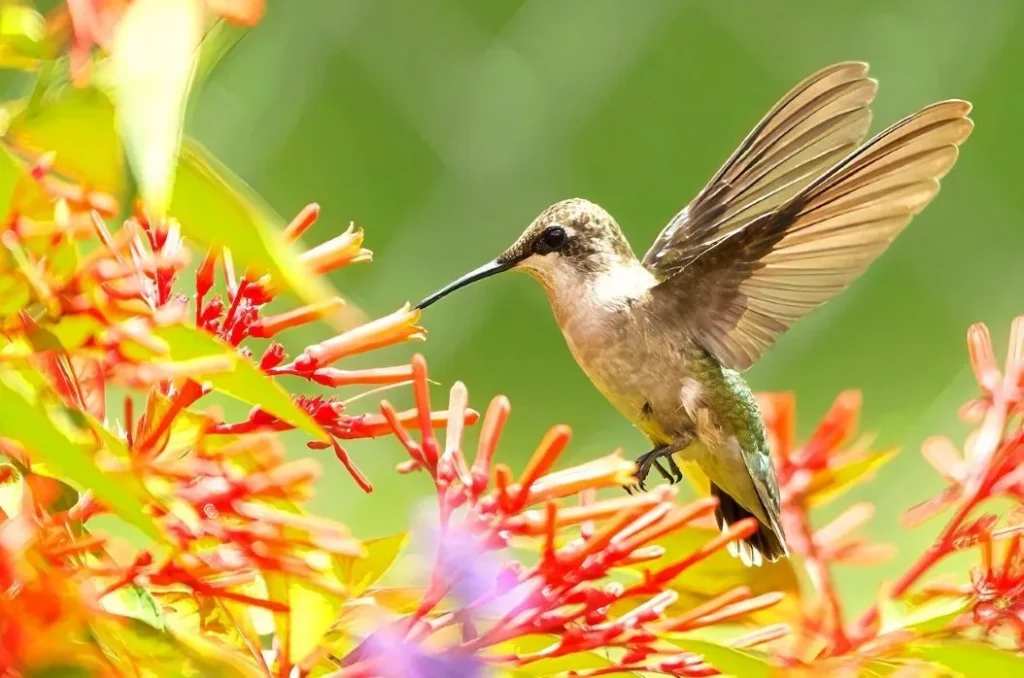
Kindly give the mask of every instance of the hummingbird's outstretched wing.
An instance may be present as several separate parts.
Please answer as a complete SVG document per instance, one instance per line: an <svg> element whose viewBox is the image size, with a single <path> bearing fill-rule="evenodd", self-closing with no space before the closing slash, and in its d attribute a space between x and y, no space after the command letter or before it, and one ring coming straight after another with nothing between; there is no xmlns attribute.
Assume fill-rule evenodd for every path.
<svg viewBox="0 0 1024 678"><path fill-rule="evenodd" d="M665 277L680 269L723 236L778 208L857 147L866 135L871 123L870 107L877 89L877 82L866 77L868 66L861 62L844 62L824 68L800 82L768 112L694 200L670 221L643 258L643 264L659 277Z"/></svg>
<svg viewBox="0 0 1024 678"><path fill-rule="evenodd" d="M970 104L958 99L934 104L886 129L773 212L715 242L678 272L656 285L652 292L660 303L672 304L686 317L691 335L727 367L745 370L796 321L846 288L939 192L939 181L957 161L959 145L971 135Z"/></svg>

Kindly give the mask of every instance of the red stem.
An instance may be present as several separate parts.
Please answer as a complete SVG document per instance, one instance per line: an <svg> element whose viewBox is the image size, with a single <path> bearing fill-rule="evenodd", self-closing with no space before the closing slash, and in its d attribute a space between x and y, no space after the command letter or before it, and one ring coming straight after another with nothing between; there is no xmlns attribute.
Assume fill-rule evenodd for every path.
<svg viewBox="0 0 1024 678"><path fill-rule="evenodd" d="M892 598L898 598L908 591L917 581L946 555L952 551L952 539L968 516L987 494L991 483L984 483L965 501L947 524L938 538L895 583L890 593ZM853 631L857 638L866 639L870 634L869 630L879 619L880 611L878 605L873 605L858 621Z"/></svg>
<svg viewBox="0 0 1024 678"><path fill-rule="evenodd" d="M248 280L243 277L239 284L225 318L224 324L221 329L221 335L224 340L230 342L230 337L236 317L235 317L240 303L248 285Z"/></svg>
<svg viewBox="0 0 1024 678"><path fill-rule="evenodd" d="M820 554L819 550L813 539L813 531L810 525L806 506L801 501L792 513L799 518L796 522L798 535L806 544L807 551L803 554L804 566L811 580L818 588L821 600L828 617L833 646L830 651L835 654L841 654L851 649L851 644L844 631L844 622L841 604L830 569Z"/></svg>

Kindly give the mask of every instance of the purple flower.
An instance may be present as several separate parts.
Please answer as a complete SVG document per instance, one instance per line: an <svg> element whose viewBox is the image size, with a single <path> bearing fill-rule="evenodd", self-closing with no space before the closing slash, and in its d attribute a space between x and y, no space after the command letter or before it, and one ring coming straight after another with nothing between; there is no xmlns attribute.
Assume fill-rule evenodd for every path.
<svg viewBox="0 0 1024 678"><path fill-rule="evenodd" d="M481 613L491 617L502 617L522 601L526 593L523 587L517 587L518 579L509 561L485 542L483 536L469 529L454 516L442 532L436 519L422 520L414 534L420 552L429 558L437 557L436 573L448 589L452 598L471 616ZM431 511L420 515L434 515Z"/></svg>

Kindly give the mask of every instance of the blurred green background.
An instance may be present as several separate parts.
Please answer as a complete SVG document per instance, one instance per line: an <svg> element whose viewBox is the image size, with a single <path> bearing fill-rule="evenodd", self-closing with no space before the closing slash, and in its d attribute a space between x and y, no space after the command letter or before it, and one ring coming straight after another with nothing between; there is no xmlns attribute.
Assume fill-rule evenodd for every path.
<svg viewBox="0 0 1024 678"><path fill-rule="evenodd" d="M899 544L901 556L884 567L839 571L840 584L858 608L929 542L938 522L907 532L897 524L902 511L938 490L941 481L919 455L921 439L938 433L964 438L955 410L974 393L964 340L970 322L988 322L1001 352L1010 320L1024 309L1021 142L1024 4L1017 0L887 0L762 2L714 0L270 0L267 18L221 63L193 111L188 130L251 183L284 216L315 200L323 206L322 220L305 238L309 245L331 237L352 220L365 229L376 262L340 271L334 285L371 316L386 314L496 255L547 204L566 197L585 196L609 209L641 253L668 219L693 196L767 109L798 80L835 60L866 59L880 82L873 132L938 99L958 97L974 102L976 130L936 200L854 287L790 331L748 376L757 390L792 390L798 395L800 434L807 435L838 391L859 387L865 399L862 429L905 450L871 482L820 513L822 522L853 501L872 500L878 509L867 535ZM514 409L499 455L518 468L549 425L571 424L576 436L562 465L623 448L629 457L646 451L646 440L607 405L575 365L551 317L541 290L524 276L506 276L466 289L424 315L430 339L421 347L402 346L351 364L383 364L422 349L429 361L439 405L453 380L467 382L473 406L481 410L498 393L509 395ZM404 455L391 439L349 448L377 488L364 497L330 455L315 508L349 523L360 537L400 530L431 487L422 475L398 476L390 470ZM284 337L292 352L328 330ZM395 391L393 401L407 407L407 393ZM311 454L295 439L294 454ZM351 405L373 408L373 397Z"/></svg>

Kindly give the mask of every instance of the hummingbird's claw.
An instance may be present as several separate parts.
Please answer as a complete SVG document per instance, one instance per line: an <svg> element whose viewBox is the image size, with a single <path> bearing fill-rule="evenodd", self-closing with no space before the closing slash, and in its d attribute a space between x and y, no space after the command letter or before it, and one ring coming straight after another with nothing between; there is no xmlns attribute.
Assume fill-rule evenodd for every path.
<svg viewBox="0 0 1024 678"><path fill-rule="evenodd" d="M652 464L654 467L660 474L663 478L674 484L674 479L672 475L662 466L659 460L655 457L652 461ZM669 463L674 464L671 459L669 456Z"/></svg>
<svg viewBox="0 0 1024 678"><path fill-rule="evenodd" d="M652 466L666 479L672 482L673 478L659 462L659 458L666 455L668 448L667 446L660 446L637 458L635 462L637 467L636 473L637 485L642 492L647 490L645 483ZM674 464L669 454L669 459L670 465L674 466Z"/></svg>
<svg viewBox="0 0 1024 678"><path fill-rule="evenodd" d="M673 475L669 482L674 485L682 481L683 477L681 470L675 460L671 455L668 455L668 462L669 468Z"/></svg>

